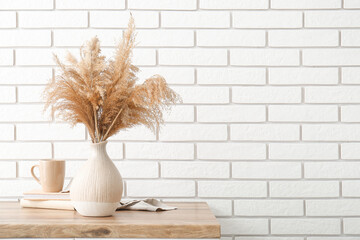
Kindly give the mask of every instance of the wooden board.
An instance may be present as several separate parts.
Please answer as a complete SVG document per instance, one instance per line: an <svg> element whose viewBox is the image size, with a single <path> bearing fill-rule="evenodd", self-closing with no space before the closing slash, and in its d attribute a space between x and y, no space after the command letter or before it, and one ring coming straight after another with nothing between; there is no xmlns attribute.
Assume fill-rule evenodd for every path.
<svg viewBox="0 0 360 240"><path fill-rule="evenodd" d="M133 211L118 211L113 217L84 217L80 215L75 211L52 210L44 209L21 208L19 203L9 202L0 202L0 238L86 238L192 238L220 238L220 226L207 204L203 202L185 203L176 202L166 203L169 205L178 207L177 210L157 212Z"/></svg>

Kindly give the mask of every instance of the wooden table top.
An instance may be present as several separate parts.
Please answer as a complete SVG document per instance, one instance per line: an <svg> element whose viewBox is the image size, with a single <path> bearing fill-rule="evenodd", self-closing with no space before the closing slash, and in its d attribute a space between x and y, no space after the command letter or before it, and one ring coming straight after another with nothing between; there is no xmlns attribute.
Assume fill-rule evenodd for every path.
<svg viewBox="0 0 360 240"><path fill-rule="evenodd" d="M97 238L220 238L220 225L205 202L176 202L166 203L169 205L178 207L177 210L157 212L135 211L118 211L111 217L84 217L80 215L75 211L23 208L16 202L0 202L0 238L72 238L76 237Z"/></svg>

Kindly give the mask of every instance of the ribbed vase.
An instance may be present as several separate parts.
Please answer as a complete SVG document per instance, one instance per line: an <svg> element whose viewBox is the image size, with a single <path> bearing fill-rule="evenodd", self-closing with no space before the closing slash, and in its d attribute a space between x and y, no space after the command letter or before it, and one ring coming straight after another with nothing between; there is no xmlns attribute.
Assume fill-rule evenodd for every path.
<svg viewBox="0 0 360 240"><path fill-rule="evenodd" d="M84 216L110 216L114 214L118 206L122 196L123 190L123 183L122 178L118 170L106 152L106 147L107 141L104 142L96 143L90 145L90 154L88 159L72 181L70 192L70 197L73 205L77 212Z"/></svg>

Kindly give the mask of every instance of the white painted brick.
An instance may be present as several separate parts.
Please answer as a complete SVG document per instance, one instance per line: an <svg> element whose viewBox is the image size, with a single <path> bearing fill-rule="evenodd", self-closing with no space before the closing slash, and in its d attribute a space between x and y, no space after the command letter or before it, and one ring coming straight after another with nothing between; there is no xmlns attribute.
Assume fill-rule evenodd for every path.
<svg viewBox="0 0 360 240"><path fill-rule="evenodd" d="M338 144L334 143L269 143L269 158L279 160L334 160L338 159Z"/></svg>
<svg viewBox="0 0 360 240"><path fill-rule="evenodd" d="M159 65L181 65L208 66L206 65L215 66L223 66L227 64L227 51L224 49L158 49Z"/></svg>
<svg viewBox="0 0 360 240"><path fill-rule="evenodd" d="M349 105L345 106L342 106L341 109L341 121L344 122L360 122L360 106L354 105Z"/></svg>
<svg viewBox="0 0 360 240"><path fill-rule="evenodd" d="M342 30L341 33L341 45L343 46L356 47L360 46L360 42L358 38L360 37L360 31L358 30Z"/></svg>
<svg viewBox="0 0 360 240"><path fill-rule="evenodd" d="M231 65L246 66L297 66L300 62L299 51L294 49L234 49L230 51L230 61Z"/></svg>
<svg viewBox="0 0 360 240"><path fill-rule="evenodd" d="M255 30L197 30L197 46L227 46L231 47L242 46L265 46L265 31Z"/></svg>
<svg viewBox="0 0 360 240"><path fill-rule="evenodd" d="M337 30L274 30L269 32L269 46L284 47L315 47L338 46L339 42L339 34Z"/></svg>
<svg viewBox="0 0 360 240"><path fill-rule="evenodd" d="M314 178L312 179L321 178L359 178L360 176L360 163L356 162L323 162L319 163L305 163L304 167L305 175L306 178Z"/></svg>
<svg viewBox="0 0 360 240"><path fill-rule="evenodd" d="M159 170L158 163L149 161L148 162L142 161L114 161L114 162L123 178L155 178L159 177Z"/></svg>
<svg viewBox="0 0 360 240"><path fill-rule="evenodd" d="M22 9L26 10L35 9L53 9L53 0L34 0L30 1L26 0L2 0L0 3L0 9L3 10L9 10Z"/></svg>
<svg viewBox="0 0 360 240"><path fill-rule="evenodd" d="M342 196L347 197L360 197L360 181L356 180L352 180L350 181L342 181Z"/></svg>
<svg viewBox="0 0 360 240"><path fill-rule="evenodd" d="M345 143L341 144L341 158L344 159L352 159L354 160L359 159L360 153L360 144L358 143Z"/></svg>
<svg viewBox="0 0 360 240"><path fill-rule="evenodd" d="M23 195L23 192L27 191L30 189L39 188L39 184L36 181L32 180L1 180L0 183L0 196L3 197L19 197Z"/></svg>
<svg viewBox="0 0 360 240"><path fill-rule="evenodd" d="M131 9L142 9L146 10L150 9L155 10L195 10L196 8L196 0L184 0L180 1L174 0L129 0L128 3L128 8Z"/></svg>
<svg viewBox="0 0 360 240"><path fill-rule="evenodd" d="M190 30L139 30L137 33L137 42L138 42L137 46L142 46L149 47L147 46L160 47L189 47L194 46L194 31Z"/></svg>
<svg viewBox="0 0 360 240"><path fill-rule="evenodd" d="M1 105L0 112L0 122L27 122L42 121L46 121L47 117L43 115L43 109L44 109L43 105L37 104L10 104L8 105Z"/></svg>
<svg viewBox="0 0 360 240"><path fill-rule="evenodd" d="M84 125L79 125L75 127L71 128L69 124L17 124L16 129L16 136L18 140L76 140L85 140L85 129Z"/></svg>
<svg viewBox="0 0 360 240"><path fill-rule="evenodd" d="M4 161L0 161L0 179L3 178L16 178L16 162Z"/></svg>
<svg viewBox="0 0 360 240"><path fill-rule="evenodd" d="M309 87L305 89L305 102L314 103L359 103L360 101L360 87L356 86L337 86L335 87Z"/></svg>
<svg viewBox="0 0 360 240"><path fill-rule="evenodd" d="M276 9L324 9L341 8L341 0L315 0L317 1L309 0L303 0L299 1L295 0L272 0L271 3L271 8Z"/></svg>
<svg viewBox="0 0 360 240"><path fill-rule="evenodd" d="M303 200L234 200L234 214L242 216L302 216L304 213L303 204Z"/></svg>
<svg viewBox="0 0 360 240"><path fill-rule="evenodd" d="M267 0L255 0L257 1L251 0L240 0L242 1L234 0L219 1L217 0L200 0L200 8L203 9L267 9L269 4Z"/></svg>
<svg viewBox="0 0 360 240"><path fill-rule="evenodd" d="M220 160L226 159L229 160L238 160L243 159L247 160L252 159L265 159L266 152L265 154L266 149L265 144L255 143L197 143L197 156L199 159Z"/></svg>
<svg viewBox="0 0 360 240"><path fill-rule="evenodd" d="M285 11L243 11L239 12L233 12L233 23L235 28L300 28L302 25L302 16L301 12Z"/></svg>
<svg viewBox="0 0 360 240"><path fill-rule="evenodd" d="M230 128L230 136L232 140L259 141L290 141L299 140L300 134L300 130L298 125L288 124L233 124Z"/></svg>
<svg viewBox="0 0 360 240"><path fill-rule="evenodd" d="M180 181L182 180L164 180L158 181L152 180L154 181L146 180L132 180L126 181L127 191L127 195L131 197L195 197L195 182L186 180Z"/></svg>
<svg viewBox="0 0 360 240"><path fill-rule="evenodd" d="M346 68L342 68L342 83L345 84L360 84L360 68L356 67L344 67Z"/></svg>
<svg viewBox="0 0 360 240"><path fill-rule="evenodd" d="M335 181L275 181L270 183L270 196L280 198L306 198L327 197L339 197L339 183Z"/></svg>
<svg viewBox="0 0 360 240"><path fill-rule="evenodd" d="M141 81L149 78L152 76L157 74L163 76L168 84L193 84L195 80L195 72L194 68L184 67L178 68L180 67L141 67L139 74L138 72L138 77Z"/></svg>
<svg viewBox="0 0 360 240"><path fill-rule="evenodd" d="M0 68L0 84L20 84L24 85L29 84L43 84L47 83L50 78L51 80L52 74L52 69L50 68L34 68L28 67L24 68L18 67L2 67L4 68Z"/></svg>
<svg viewBox="0 0 360 240"><path fill-rule="evenodd" d="M192 104L210 103L214 104L215 103L229 103L229 88L225 87L208 87L200 86L202 87L195 86L197 87L192 87L188 86L190 87L174 87L173 89L182 97L183 103L194 103Z"/></svg>
<svg viewBox="0 0 360 240"><path fill-rule="evenodd" d="M344 8L360 8L360 4L359 1L355 0L344 0Z"/></svg>
<svg viewBox="0 0 360 240"><path fill-rule="evenodd" d="M251 179L265 178L268 179L296 179L301 178L301 164L299 163L270 162L232 162L232 178Z"/></svg>
<svg viewBox="0 0 360 240"><path fill-rule="evenodd" d="M295 85L299 84L303 85L309 84L313 85L330 84L334 84L338 83L338 69L334 68L296 68L290 67L292 68L269 68L269 84L290 85Z"/></svg>
<svg viewBox="0 0 360 240"><path fill-rule="evenodd" d="M83 11L24 11L18 13L18 23L20 27L25 28L60 28L64 27L68 28L87 27L88 23L87 12Z"/></svg>
<svg viewBox="0 0 360 240"><path fill-rule="evenodd" d="M314 219L305 218L301 219L289 219L282 218L278 219L271 219L271 230L272 234L313 234L317 235L324 234L328 235L335 234L341 234L341 226L340 219L332 219L328 218Z"/></svg>
<svg viewBox="0 0 360 240"><path fill-rule="evenodd" d="M359 216L360 214L360 199L328 199L326 200L306 200L306 215L309 216Z"/></svg>
<svg viewBox="0 0 360 240"><path fill-rule="evenodd" d="M214 105L210 106L197 106L197 121L200 122L264 122L266 117L266 111L265 106L255 106L233 105Z"/></svg>
<svg viewBox="0 0 360 240"><path fill-rule="evenodd" d="M13 65L13 50L9 49L0 49L0 65L6 66L7 65ZM1 17L0 19L0 28L1 26Z"/></svg>
<svg viewBox="0 0 360 240"><path fill-rule="evenodd" d="M360 218L345 218L343 221L344 229L344 233L347 234L360 234L360 227L359 229L360 222Z"/></svg>
<svg viewBox="0 0 360 240"><path fill-rule="evenodd" d="M242 218L220 218L219 221L221 225L221 233L224 234L231 234L252 235L263 235L268 234L269 228L267 219Z"/></svg>
<svg viewBox="0 0 360 240"><path fill-rule="evenodd" d="M18 89L17 93L18 95L18 102L32 103L36 103L43 102L42 95L42 94L44 91L45 87L41 86L19 86Z"/></svg>
<svg viewBox="0 0 360 240"><path fill-rule="evenodd" d="M194 145L191 143L125 143L126 154L126 158L129 159L181 159L185 160L194 158Z"/></svg>
<svg viewBox="0 0 360 240"><path fill-rule="evenodd" d="M236 103L301 103L301 89L297 87L233 87L232 96L232 101Z"/></svg>
<svg viewBox="0 0 360 240"><path fill-rule="evenodd" d="M334 105L335 106L313 105L272 105L274 106L269 106L268 110L269 114L269 121L278 122L334 122L338 121L338 107Z"/></svg>
<svg viewBox="0 0 360 240"><path fill-rule="evenodd" d="M202 178L229 178L230 172L229 163L223 162L204 162L182 161L174 161L170 162L161 162L161 176L164 178L197 178L195 179Z"/></svg>
<svg viewBox="0 0 360 240"><path fill-rule="evenodd" d="M16 14L17 13L13 12L2 11L0 14L0 28L15 28L16 26Z"/></svg>
<svg viewBox="0 0 360 240"><path fill-rule="evenodd" d="M259 197L265 197L267 190L266 182L262 181L198 181L198 193L199 197L222 197L220 198L229 197L250 197L254 198Z"/></svg>
<svg viewBox="0 0 360 240"><path fill-rule="evenodd" d="M152 66L156 65L156 51L153 49L134 49L133 52L133 60L132 60L134 65L148 66Z"/></svg>
<svg viewBox="0 0 360 240"><path fill-rule="evenodd" d="M193 122L194 120L194 107L192 106L186 106L176 105L171 108L171 111L165 111L164 114L164 121L167 122Z"/></svg>
<svg viewBox="0 0 360 240"><path fill-rule="evenodd" d="M78 1L64 0L56 0L56 8L59 9L111 9L109 10L118 9L124 9L125 7L125 0L104 0L100 1L94 0L82 0Z"/></svg>
<svg viewBox="0 0 360 240"><path fill-rule="evenodd" d="M0 103L12 103L16 102L16 92L15 87L11 87L1 86L0 89Z"/></svg>
<svg viewBox="0 0 360 240"><path fill-rule="evenodd" d="M51 158L51 144L49 143L19 143L14 142L10 143L0 143L0 159L40 159Z"/></svg>
<svg viewBox="0 0 360 240"><path fill-rule="evenodd" d="M339 27L343 28L352 27L359 27L360 25L359 20L360 22L360 12L358 11L339 11L333 10L335 11L310 11L305 13L305 27L320 28L327 27L334 28Z"/></svg>
<svg viewBox="0 0 360 240"><path fill-rule="evenodd" d="M91 11L90 14L90 26L98 28L126 28L130 17L130 13L126 11ZM159 13L150 11L144 11L140 12L132 12L133 17L137 28L155 28L159 26Z"/></svg>
<svg viewBox="0 0 360 240"><path fill-rule="evenodd" d="M51 32L48 30L0 30L0 33L2 37L0 39L0 46L3 47L13 47L34 46L47 46L47 47L51 45Z"/></svg>
<svg viewBox="0 0 360 240"><path fill-rule="evenodd" d="M46 48L48 49L40 48L42 49L36 48L29 48L25 49L17 49L16 52L16 65L29 66L43 65L50 66L56 66L55 62L53 58L53 54L58 54L58 56L61 60L65 58L63 58L64 51L57 49L52 49ZM77 52L76 57L78 54Z"/></svg>
<svg viewBox="0 0 360 240"><path fill-rule="evenodd" d="M215 140L222 141L227 140L227 126L224 124L183 124L166 124L161 130L159 136L159 140L164 141L217 141Z"/></svg>
<svg viewBox="0 0 360 240"><path fill-rule="evenodd" d="M230 200L210 200L206 199L206 201L209 206L211 210L214 214L216 216L231 216L232 214L232 201ZM203 201L202 199L201 201Z"/></svg>
<svg viewBox="0 0 360 240"><path fill-rule="evenodd" d="M302 136L303 140L320 141L360 141L360 125L302 125Z"/></svg>
<svg viewBox="0 0 360 240"><path fill-rule="evenodd" d="M156 135L149 129L144 126L138 126L128 129L121 130L115 135L111 137L112 140L116 140L129 141L127 140L134 141L140 141L142 140L147 141L156 140Z"/></svg>
<svg viewBox="0 0 360 240"><path fill-rule="evenodd" d="M14 126L11 124L1 124L0 127L0 140L14 140Z"/></svg>
<svg viewBox="0 0 360 240"><path fill-rule="evenodd" d="M169 11L161 12L161 21L162 27L167 28L226 28L230 27L230 16L228 12L222 11L207 11L185 12L187 11L179 12Z"/></svg>
<svg viewBox="0 0 360 240"><path fill-rule="evenodd" d="M245 84L246 85L260 85L265 84L266 76L265 69L261 68L197 68L197 84L231 85Z"/></svg>
<svg viewBox="0 0 360 240"><path fill-rule="evenodd" d="M303 50L303 64L306 66L337 66L341 65L343 66L356 65L360 65L360 49L342 49L307 49Z"/></svg>
<svg viewBox="0 0 360 240"><path fill-rule="evenodd" d="M358 240L358 238L356 237L308 237L307 240Z"/></svg>
<svg viewBox="0 0 360 240"><path fill-rule="evenodd" d="M83 142L57 142L53 143L54 147L54 158L61 159L87 159L90 153L89 151L90 141L86 142L85 141ZM109 142L107 146L107 152L110 157L112 160L121 159L123 158L123 144L119 142Z"/></svg>

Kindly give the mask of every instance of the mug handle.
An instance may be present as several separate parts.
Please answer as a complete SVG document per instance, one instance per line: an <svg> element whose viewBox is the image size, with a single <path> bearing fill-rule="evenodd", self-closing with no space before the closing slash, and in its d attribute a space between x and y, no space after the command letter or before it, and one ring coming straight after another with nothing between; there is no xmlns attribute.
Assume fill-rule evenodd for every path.
<svg viewBox="0 0 360 240"><path fill-rule="evenodd" d="M37 167L39 168L39 165L35 165L31 167L31 174L36 181L41 185L40 179L34 174L34 170L36 166Z"/></svg>

